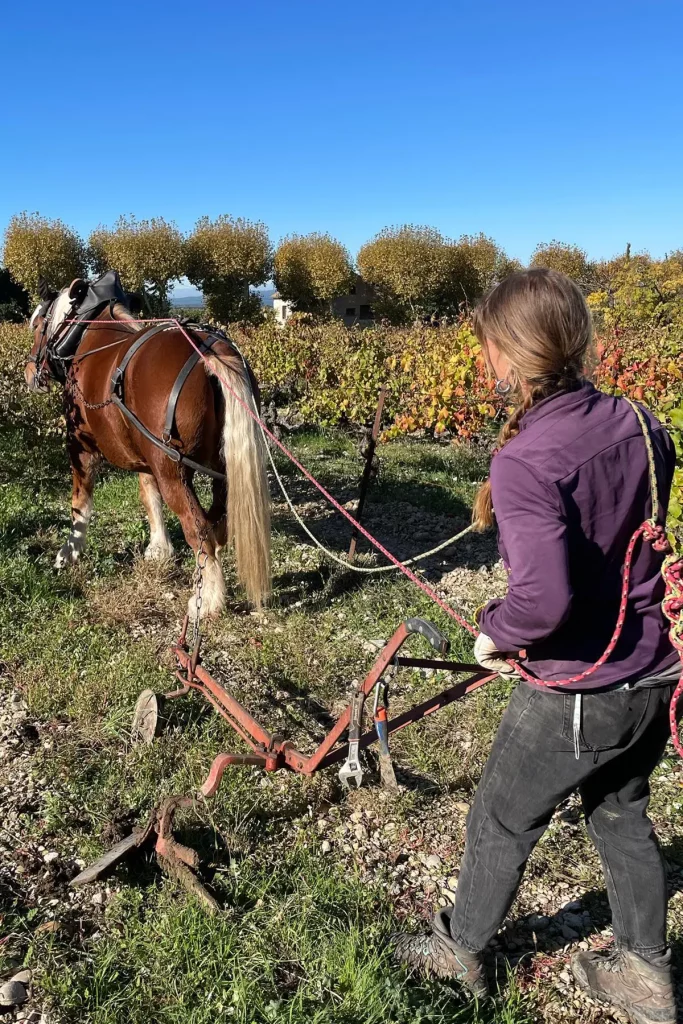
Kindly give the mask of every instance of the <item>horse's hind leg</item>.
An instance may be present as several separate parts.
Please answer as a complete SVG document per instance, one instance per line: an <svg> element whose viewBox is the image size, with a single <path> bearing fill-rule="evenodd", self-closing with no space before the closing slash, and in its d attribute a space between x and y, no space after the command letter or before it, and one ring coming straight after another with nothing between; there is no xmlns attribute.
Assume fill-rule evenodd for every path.
<svg viewBox="0 0 683 1024"><path fill-rule="evenodd" d="M212 504L206 516L212 524L216 543L216 553L226 546L228 537L227 524L227 486L224 480L212 479Z"/></svg>
<svg viewBox="0 0 683 1024"><path fill-rule="evenodd" d="M225 608L225 584L221 566L217 554L217 546L212 522L202 508L190 481L183 483L174 467L168 475L161 473L157 475L157 482L164 500L179 518L186 540L197 556L200 550L200 544L205 557L202 572L202 587L200 617L217 617ZM196 618L196 595L189 600L188 611L192 618Z"/></svg>
<svg viewBox="0 0 683 1024"><path fill-rule="evenodd" d="M60 549L55 561L55 568L60 569L76 562L84 546L88 524L92 515L93 492L96 470L100 457L98 453L88 452L75 442L70 451L72 474L72 525L68 539Z"/></svg>
<svg viewBox="0 0 683 1024"><path fill-rule="evenodd" d="M172 558L174 551L171 539L164 520L162 496L156 481L152 474L139 473L140 498L146 510L150 525L150 541L145 551L145 559L162 561Z"/></svg>

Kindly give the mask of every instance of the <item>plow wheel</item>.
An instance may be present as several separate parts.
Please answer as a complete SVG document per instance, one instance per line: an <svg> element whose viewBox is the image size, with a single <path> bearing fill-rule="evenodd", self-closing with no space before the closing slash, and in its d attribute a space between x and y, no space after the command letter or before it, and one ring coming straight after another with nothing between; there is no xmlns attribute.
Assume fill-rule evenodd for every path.
<svg viewBox="0 0 683 1024"><path fill-rule="evenodd" d="M163 698L157 695L151 689L144 689L139 696L134 710L131 728L131 741L134 746L145 745L150 745L159 734L161 726L161 719L160 715Z"/></svg>

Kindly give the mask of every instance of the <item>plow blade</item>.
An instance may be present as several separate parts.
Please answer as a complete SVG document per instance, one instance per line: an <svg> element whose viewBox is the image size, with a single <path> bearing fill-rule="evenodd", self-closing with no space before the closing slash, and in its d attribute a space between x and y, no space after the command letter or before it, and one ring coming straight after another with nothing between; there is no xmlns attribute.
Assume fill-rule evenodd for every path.
<svg viewBox="0 0 683 1024"><path fill-rule="evenodd" d="M106 875L114 866L122 860L132 851L140 848L148 840L152 830L146 829L135 831L123 839L71 880L70 885L76 887L94 882Z"/></svg>

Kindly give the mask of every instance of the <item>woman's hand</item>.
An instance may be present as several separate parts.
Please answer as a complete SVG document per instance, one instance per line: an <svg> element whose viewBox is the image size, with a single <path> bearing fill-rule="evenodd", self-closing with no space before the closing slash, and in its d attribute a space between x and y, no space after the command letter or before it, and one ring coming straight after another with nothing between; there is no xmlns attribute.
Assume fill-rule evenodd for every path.
<svg viewBox="0 0 683 1024"><path fill-rule="evenodd" d="M493 640L484 633L480 633L476 640L474 648L474 655L478 664L489 671L498 673L501 677L508 678L518 677L518 673L509 665L506 659L509 655L498 650Z"/></svg>

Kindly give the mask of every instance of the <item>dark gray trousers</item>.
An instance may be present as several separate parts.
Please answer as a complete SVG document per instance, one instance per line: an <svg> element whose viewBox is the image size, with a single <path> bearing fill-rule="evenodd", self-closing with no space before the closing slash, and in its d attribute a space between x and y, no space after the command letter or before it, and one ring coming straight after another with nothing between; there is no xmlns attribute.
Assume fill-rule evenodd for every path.
<svg viewBox="0 0 683 1024"><path fill-rule="evenodd" d="M667 888L664 863L647 811L650 793L649 777L664 752L668 736L668 708L673 686L619 690L583 695L580 758L576 759L573 733L575 695L536 689L520 683L506 708L469 815L465 849L451 922L453 940L474 952L481 951L500 928L516 895L528 857L548 825L557 806L575 790L580 792L588 830L601 858L611 910L615 940L623 946L647 957L666 949Z"/></svg>

